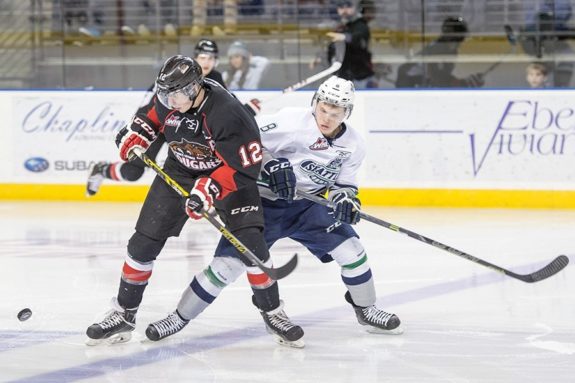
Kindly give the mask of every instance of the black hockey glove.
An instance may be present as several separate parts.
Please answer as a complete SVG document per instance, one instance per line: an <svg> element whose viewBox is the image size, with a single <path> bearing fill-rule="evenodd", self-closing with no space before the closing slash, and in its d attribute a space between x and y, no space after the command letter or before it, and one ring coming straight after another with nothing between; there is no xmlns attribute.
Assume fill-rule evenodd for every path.
<svg viewBox="0 0 575 383"><path fill-rule="evenodd" d="M198 220L203 217L202 213L204 210L210 214L213 210L213 204L220 194L220 187L217 182L208 177L202 177L197 179L192 190L191 191L189 196L186 200L186 212L191 219Z"/></svg>
<svg viewBox="0 0 575 383"><path fill-rule="evenodd" d="M361 203L354 192L350 189L344 189L331 192L329 198L333 205L335 219L343 223L352 224L358 223L360 219L360 215Z"/></svg>
<svg viewBox="0 0 575 383"><path fill-rule="evenodd" d="M290 203L293 202L295 195L296 181L296 177L290 162L285 158L276 158L278 159L273 159L265 163L263 167L264 171L269 177L269 186L271 191L277 194L280 199L286 200Z"/></svg>

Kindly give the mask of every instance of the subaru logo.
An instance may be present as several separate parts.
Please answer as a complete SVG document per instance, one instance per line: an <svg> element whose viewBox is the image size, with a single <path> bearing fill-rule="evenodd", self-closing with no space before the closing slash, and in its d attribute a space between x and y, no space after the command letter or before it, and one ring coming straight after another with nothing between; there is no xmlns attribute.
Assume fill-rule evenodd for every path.
<svg viewBox="0 0 575 383"><path fill-rule="evenodd" d="M42 172L48 169L49 167L49 161L41 157L34 157L29 159L24 162L24 164L25 168L29 171L37 173Z"/></svg>

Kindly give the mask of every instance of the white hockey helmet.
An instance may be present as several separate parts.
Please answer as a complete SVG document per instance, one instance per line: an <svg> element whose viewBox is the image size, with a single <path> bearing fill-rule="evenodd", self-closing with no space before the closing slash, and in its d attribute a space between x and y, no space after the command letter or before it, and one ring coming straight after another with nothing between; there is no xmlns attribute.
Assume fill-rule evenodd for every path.
<svg viewBox="0 0 575 383"><path fill-rule="evenodd" d="M315 93L312 100L312 107L315 112L318 101L319 101L345 108L345 119L348 119L353 109L354 101L354 94L355 90L353 82L336 76L331 76L319 86L318 90Z"/></svg>

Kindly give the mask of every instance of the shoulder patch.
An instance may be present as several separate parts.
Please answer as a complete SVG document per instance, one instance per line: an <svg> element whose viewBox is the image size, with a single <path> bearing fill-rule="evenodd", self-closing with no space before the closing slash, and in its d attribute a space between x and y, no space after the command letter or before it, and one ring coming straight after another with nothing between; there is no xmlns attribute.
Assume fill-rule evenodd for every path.
<svg viewBox="0 0 575 383"><path fill-rule="evenodd" d="M309 148L311 150L317 151L318 150L325 150L329 148L329 144L326 138L322 137L319 137L314 144L310 145Z"/></svg>

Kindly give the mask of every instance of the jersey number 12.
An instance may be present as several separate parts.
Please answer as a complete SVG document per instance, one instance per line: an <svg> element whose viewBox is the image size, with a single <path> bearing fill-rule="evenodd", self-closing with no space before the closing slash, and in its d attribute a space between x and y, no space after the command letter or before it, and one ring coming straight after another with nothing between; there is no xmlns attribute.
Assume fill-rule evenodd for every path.
<svg viewBox="0 0 575 383"><path fill-rule="evenodd" d="M241 159L242 166L245 168L249 167L262 161L263 156L262 153L262 148L260 142L253 142L248 144L246 149L246 145L241 145L238 151Z"/></svg>

